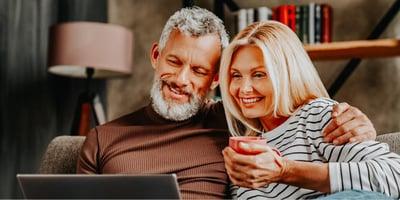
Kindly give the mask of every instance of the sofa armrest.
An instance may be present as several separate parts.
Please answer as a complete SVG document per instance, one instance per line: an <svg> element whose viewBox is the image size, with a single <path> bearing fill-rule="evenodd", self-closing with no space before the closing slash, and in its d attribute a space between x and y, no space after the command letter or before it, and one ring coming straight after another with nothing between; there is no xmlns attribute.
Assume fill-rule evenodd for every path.
<svg viewBox="0 0 400 200"><path fill-rule="evenodd" d="M390 151L394 152L398 154L400 154L400 132L393 132L395 133L391 133L379 135L377 137L377 141L381 142L386 143L390 146Z"/></svg>
<svg viewBox="0 0 400 200"><path fill-rule="evenodd" d="M78 157L82 146L85 140L85 136L58 136L52 140L48 146L46 151L43 157L39 168L38 173L45 174L69 174L76 173L76 166Z"/></svg>

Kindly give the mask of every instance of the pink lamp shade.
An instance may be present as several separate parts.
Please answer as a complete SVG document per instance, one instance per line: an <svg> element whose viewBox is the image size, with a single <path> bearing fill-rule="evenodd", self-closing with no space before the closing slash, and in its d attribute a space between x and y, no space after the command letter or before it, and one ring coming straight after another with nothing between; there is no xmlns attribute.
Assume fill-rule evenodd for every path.
<svg viewBox="0 0 400 200"><path fill-rule="evenodd" d="M121 26L103 23L91 22L72 22L59 24L52 26L50 31L49 62L49 72L59 75L82 78L86 78L86 67L94 68L93 78L102 78L119 76L124 75L130 75L131 72L132 58L133 35L129 30Z"/></svg>

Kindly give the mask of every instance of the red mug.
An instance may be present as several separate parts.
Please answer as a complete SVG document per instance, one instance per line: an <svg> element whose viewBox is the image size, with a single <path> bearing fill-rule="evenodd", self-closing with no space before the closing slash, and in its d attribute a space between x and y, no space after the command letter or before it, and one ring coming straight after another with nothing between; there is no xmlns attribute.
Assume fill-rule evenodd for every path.
<svg viewBox="0 0 400 200"><path fill-rule="evenodd" d="M229 147L230 147L238 153L246 155L255 155L263 152L261 151L248 151L241 149L239 145L241 142L249 144L253 143L254 144L266 145L267 144L267 140L261 137L253 136L237 136L235 137L230 137L229 140Z"/></svg>

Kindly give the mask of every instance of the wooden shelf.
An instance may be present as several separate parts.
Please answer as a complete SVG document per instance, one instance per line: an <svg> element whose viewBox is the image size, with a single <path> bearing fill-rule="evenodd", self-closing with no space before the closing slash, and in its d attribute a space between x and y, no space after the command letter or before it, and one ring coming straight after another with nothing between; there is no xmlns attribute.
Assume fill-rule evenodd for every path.
<svg viewBox="0 0 400 200"><path fill-rule="evenodd" d="M363 58L390 57L391 56L400 56L400 39L381 39L377 40L365 40L353 41L337 42L320 44L312 45L305 45L305 48L312 60L329 60L340 59Z"/></svg>

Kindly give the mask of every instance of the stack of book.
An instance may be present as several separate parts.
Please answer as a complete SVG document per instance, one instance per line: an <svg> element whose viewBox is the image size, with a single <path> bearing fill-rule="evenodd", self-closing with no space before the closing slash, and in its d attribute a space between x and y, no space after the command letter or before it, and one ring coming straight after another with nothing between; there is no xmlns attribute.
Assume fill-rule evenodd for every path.
<svg viewBox="0 0 400 200"><path fill-rule="evenodd" d="M235 32L238 32L250 24L256 21L275 20L285 24L291 28L298 36L302 42L306 44L326 43L332 41L332 6L325 4L310 3L305 5L281 5L272 9L267 7L241 9L235 14L236 24Z"/></svg>

